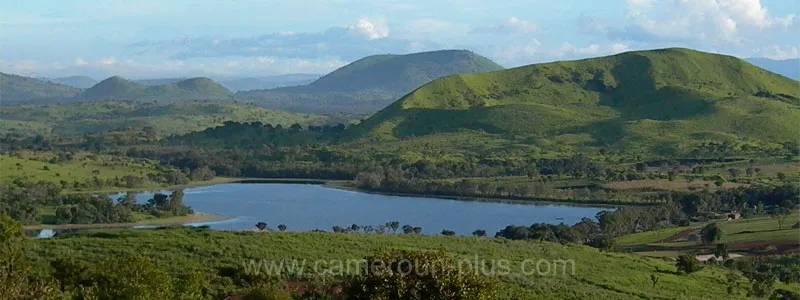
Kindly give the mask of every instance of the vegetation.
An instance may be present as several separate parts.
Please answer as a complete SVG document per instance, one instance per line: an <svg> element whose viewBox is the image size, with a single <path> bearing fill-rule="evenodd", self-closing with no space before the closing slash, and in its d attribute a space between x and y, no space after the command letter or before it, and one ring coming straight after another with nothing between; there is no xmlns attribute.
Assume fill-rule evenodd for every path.
<svg viewBox="0 0 800 300"><path fill-rule="evenodd" d="M52 103L62 99L72 98L82 90L64 85L45 82L32 78L10 74L0 73L0 97L2 100L2 105L36 104ZM4 111L7 108L3 107Z"/></svg>
<svg viewBox="0 0 800 300"><path fill-rule="evenodd" d="M457 262L479 259L478 264L496 272L475 279L495 282L499 300L516 296L520 299L554 299L577 298L589 299L643 297L680 297L688 299L746 298L743 294L729 296L723 284L725 274L718 266L709 266L689 275L678 274L673 263L623 254L600 252L589 247L532 241L514 241L498 238L455 237L408 235L374 235L352 234L331 237L332 233L220 232L202 228L178 228L146 230L100 230L79 232L73 235L41 240L29 240L24 243L24 251L30 263L47 274L48 267L60 258L67 257L90 266L106 259L113 253L145 253L161 271L178 278L185 278L186 273L195 271L210 276L206 291L218 299L237 294L243 296L246 283L258 279L273 285L276 280L289 282L296 286L300 282L308 282L305 286L340 283L350 276L314 276L313 262L318 260L331 261L372 257L403 257L393 251L385 253L385 249L403 249L413 255L442 251ZM563 274L561 266L547 274L522 274L521 269L523 261L533 258L532 268L539 259L553 263L562 260L574 260L574 276L568 266ZM278 276L245 276L244 268L256 268L262 259L268 262L284 262L286 267ZM399 282L412 282L429 279L400 277L387 282L383 289L404 287ZM288 271L289 263L296 260L308 260L304 268L307 276L300 276L298 270ZM797 292L798 286L777 281L775 286ZM377 284L377 280L359 277L357 282ZM508 274L502 272L501 260L508 260ZM650 275L659 276L659 284L655 287L651 283ZM743 278L738 281L743 287L748 282ZM325 263L325 271L336 266ZM493 261L496 269L490 269ZM391 273L384 275L392 279Z"/></svg>
<svg viewBox="0 0 800 300"><path fill-rule="evenodd" d="M232 94L224 87L210 79L206 78L192 78L169 84L150 86L127 80L118 76L114 76L100 82L80 94L79 99L85 101L95 101L107 99L142 102L149 102L156 101L162 103L168 103L194 101L201 100L229 100Z"/></svg>
<svg viewBox="0 0 800 300"><path fill-rule="evenodd" d="M458 134L464 131L484 132L496 137L534 146L542 150L564 153L596 153L602 148L650 157L689 157L709 143L728 143L735 148L756 146L764 148L781 147L783 142L795 142L800 133L794 124L800 123L800 98L795 81L760 69L737 58L682 49L629 52L608 57L533 65L492 73L451 76L434 81L412 92L351 130L350 134L353 139L384 140L412 139L445 133Z"/></svg>
<svg viewBox="0 0 800 300"><path fill-rule="evenodd" d="M306 113L374 113L409 92L433 80L447 75L496 71L504 69L490 60L472 52L460 50L445 50L404 55L381 55L371 56L361 59L332 72L305 86L289 87L266 90L258 90L238 93L237 96L266 107Z"/></svg>
<svg viewBox="0 0 800 300"><path fill-rule="evenodd" d="M97 134L108 131L102 135L108 139L116 139L115 144L131 143L132 141L123 139L123 135L138 135L139 139L132 139L137 142L157 140L171 135L184 134L218 126L228 121L269 123L288 127L294 124L319 125L326 122L326 118L321 116L298 114L261 108L250 105L196 102L165 104L108 100L95 102L84 102L56 105L4 107L0 115L0 124L4 124L0 129L0 135L11 133L24 136L34 136L38 134L46 136L77 136L87 134ZM14 125L18 123L25 125Z"/></svg>

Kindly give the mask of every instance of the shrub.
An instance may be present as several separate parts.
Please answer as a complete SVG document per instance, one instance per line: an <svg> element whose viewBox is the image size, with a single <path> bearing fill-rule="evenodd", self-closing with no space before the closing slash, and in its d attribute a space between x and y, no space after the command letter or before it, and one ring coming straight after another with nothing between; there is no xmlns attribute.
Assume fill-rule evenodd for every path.
<svg viewBox="0 0 800 300"><path fill-rule="evenodd" d="M678 257L676 264L677 270L686 274L690 274L698 271L702 269L703 267L702 263L696 259L693 255L682 255Z"/></svg>

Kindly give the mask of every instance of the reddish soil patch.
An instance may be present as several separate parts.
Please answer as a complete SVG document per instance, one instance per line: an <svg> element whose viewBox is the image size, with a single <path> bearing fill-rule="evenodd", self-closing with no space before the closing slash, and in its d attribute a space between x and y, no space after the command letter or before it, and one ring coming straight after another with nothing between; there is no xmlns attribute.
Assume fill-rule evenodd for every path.
<svg viewBox="0 0 800 300"><path fill-rule="evenodd" d="M757 241L753 242L748 242L732 244L730 249L735 251L737 250L741 251L745 251L749 254L754 255L764 255L781 254L786 252L795 250L800 249L800 241ZM769 246L774 246L777 250L773 252L762 252L757 250L765 248Z"/></svg>

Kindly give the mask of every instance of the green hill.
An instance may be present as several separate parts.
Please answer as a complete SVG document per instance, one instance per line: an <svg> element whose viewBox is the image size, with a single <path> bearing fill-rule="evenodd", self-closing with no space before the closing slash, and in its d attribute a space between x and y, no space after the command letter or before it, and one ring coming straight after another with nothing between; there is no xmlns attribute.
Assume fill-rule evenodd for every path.
<svg viewBox="0 0 800 300"><path fill-rule="evenodd" d="M71 98L77 95L82 90L64 85L46 82L33 78L4 73L0 73L0 104L6 105L33 104L51 103L60 101Z"/></svg>
<svg viewBox="0 0 800 300"><path fill-rule="evenodd" d="M565 152L609 147L626 151L670 155L684 153L697 144L708 141L727 141L752 143L760 145L796 141L800 134L800 93L798 82L756 67L735 57L711 54L685 49L664 49L660 50L630 52L606 57L532 65L493 73L451 76L434 81L412 92L347 133L354 138L389 140L445 133L481 132L555 151Z"/></svg>
<svg viewBox="0 0 800 300"><path fill-rule="evenodd" d="M220 125L226 121L247 122L258 122L287 126L297 123L304 124L323 124L327 118L321 116L293 113L262 108L250 105L196 102L163 104L141 103L126 101L97 101L55 105L5 107L0 113L0 135L11 132L17 132L23 134L39 134L79 135L129 127L134 128L152 127L160 135L184 134Z"/></svg>
<svg viewBox="0 0 800 300"><path fill-rule="evenodd" d="M333 113L337 112L354 113L372 113L384 107L403 95L434 79L454 74L489 72L503 69L501 66L486 58L469 51L455 50L445 50L404 55L382 55L370 56L354 62L332 72L305 86L280 88L268 90L260 90L238 93L241 97L267 107L303 112L312 112Z"/></svg>
<svg viewBox="0 0 800 300"><path fill-rule="evenodd" d="M121 100L141 102L149 102L156 101L164 103L178 102L200 100L226 100L231 97L231 93L221 85L208 78L193 78L179 81L174 83L151 86L124 79L118 76L115 76L102 81L81 94L79 98L86 101L93 101L107 99Z"/></svg>

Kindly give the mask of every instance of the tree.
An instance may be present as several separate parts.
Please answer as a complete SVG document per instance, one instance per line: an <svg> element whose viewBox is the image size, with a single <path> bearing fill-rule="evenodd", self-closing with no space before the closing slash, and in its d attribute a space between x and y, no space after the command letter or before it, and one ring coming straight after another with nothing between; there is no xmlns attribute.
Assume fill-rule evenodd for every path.
<svg viewBox="0 0 800 300"><path fill-rule="evenodd" d="M243 297L244 300L289 300L293 299L292 296L278 286L274 284L262 284L254 287L251 287Z"/></svg>
<svg viewBox="0 0 800 300"><path fill-rule="evenodd" d="M414 233L414 227L410 225L403 225L402 228L404 234L410 234Z"/></svg>
<svg viewBox="0 0 800 300"><path fill-rule="evenodd" d="M136 206L137 202L136 194L135 193L127 192L123 197L118 200L118 203L124 206L131 208L131 209Z"/></svg>
<svg viewBox="0 0 800 300"><path fill-rule="evenodd" d="M787 175L785 173L781 172L780 172L778 173L777 174L777 179L782 182L783 182L787 180Z"/></svg>
<svg viewBox="0 0 800 300"><path fill-rule="evenodd" d="M366 265L365 274L348 279L344 282L342 292L345 299L361 300L382 299L419 299L442 300L456 299L465 300L481 300L496 299L496 284L489 277L481 276L478 271L460 270L453 258L443 252L427 252L391 251L376 254L366 258Z"/></svg>
<svg viewBox="0 0 800 300"><path fill-rule="evenodd" d="M605 236L596 237L589 240L586 244L591 247L599 249L603 251L611 251L615 248L616 244L616 239L610 236L605 235Z"/></svg>
<svg viewBox="0 0 800 300"><path fill-rule="evenodd" d="M477 229L479 230L475 230L472 234L477 237L484 237L486 236L486 232L485 230Z"/></svg>
<svg viewBox="0 0 800 300"><path fill-rule="evenodd" d="M445 236L454 236L456 233L454 231L445 229L443 230L442 230L441 234Z"/></svg>
<svg viewBox="0 0 800 300"><path fill-rule="evenodd" d="M779 206L774 208L770 216L777 221L779 226L779 230L782 230L782 228L787 218L791 215L792 211L791 210L787 208L782 206Z"/></svg>
<svg viewBox="0 0 800 300"><path fill-rule="evenodd" d="M723 233L716 223L710 223L701 229L700 235L703 243L707 245L710 245L722 238Z"/></svg>
<svg viewBox="0 0 800 300"><path fill-rule="evenodd" d="M24 239L24 233L21 225L9 217L4 215L0 215L0 295L3 299L26 300L46 300L63 299L58 286L55 282L43 280L36 280L30 278L32 274L30 265L24 259L24 254L20 246Z"/></svg>
<svg viewBox="0 0 800 300"><path fill-rule="evenodd" d="M285 224L279 224L278 226L278 230L282 232L285 231L286 231L287 227Z"/></svg>
<svg viewBox="0 0 800 300"><path fill-rule="evenodd" d="M257 229L262 230L262 231L266 229L268 224L264 222L258 222L255 226Z"/></svg>
<svg viewBox="0 0 800 300"><path fill-rule="evenodd" d="M677 270L686 274L690 274L698 271L702 269L703 267L702 263L697 260L693 255L687 255L682 255L678 257L676 264Z"/></svg>
<svg viewBox="0 0 800 300"><path fill-rule="evenodd" d="M422 227L413 227L413 233L416 234L421 234L423 230Z"/></svg>
<svg viewBox="0 0 800 300"><path fill-rule="evenodd" d="M728 247L725 243L723 243L717 244L714 255L717 257L721 257L724 261L725 260L729 259L729 252Z"/></svg>
<svg viewBox="0 0 800 300"><path fill-rule="evenodd" d="M87 291L88 295L82 295L84 299L91 299L85 296L95 296L93 299L106 300L136 300L140 299L167 300L174 299L172 281L169 275L155 266L149 259L134 254L130 255L115 256L100 263L91 276L91 282L98 284L92 289Z"/></svg>
<svg viewBox="0 0 800 300"><path fill-rule="evenodd" d="M392 233L396 233L400 226L400 222L396 221L391 221L393 222L388 223L389 227L394 232Z"/></svg>

